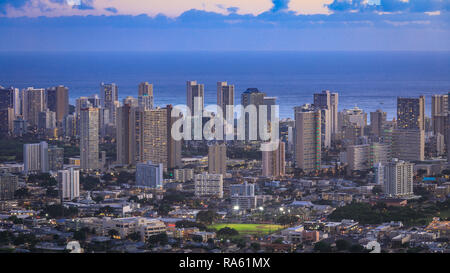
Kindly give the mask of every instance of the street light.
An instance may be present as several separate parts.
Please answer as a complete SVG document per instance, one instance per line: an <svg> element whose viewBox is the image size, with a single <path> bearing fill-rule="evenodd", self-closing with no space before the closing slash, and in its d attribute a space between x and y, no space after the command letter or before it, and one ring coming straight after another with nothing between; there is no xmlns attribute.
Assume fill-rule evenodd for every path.
<svg viewBox="0 0 450 273"><path fill-rule="evenodd" d="M265 209L261 206L260 208L259 206L259 210L262 211Z"/></svg>
<svg viewBox="0 0 450 273"><path fill-rule="evenodd" d="M237 205L232 208L237 211L239 210L239 206Z"/></svg>

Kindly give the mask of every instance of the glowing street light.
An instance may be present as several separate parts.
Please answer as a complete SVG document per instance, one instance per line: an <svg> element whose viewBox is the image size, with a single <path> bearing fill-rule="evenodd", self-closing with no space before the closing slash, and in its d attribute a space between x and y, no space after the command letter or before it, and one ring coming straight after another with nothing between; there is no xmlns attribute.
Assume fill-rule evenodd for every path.
<svg viewBox="0 0 450 273"><path fill-rule="evenodd" d="M265 209L261 206L260 208L259 206L259 210L262 211Z"/></svg>
<svg viewBox="0 0 450 273"><path fill-rule="evenodd" d="M236 211L238 211L240 209L239 206L237 206L237 205L232 208Z"/></svg>

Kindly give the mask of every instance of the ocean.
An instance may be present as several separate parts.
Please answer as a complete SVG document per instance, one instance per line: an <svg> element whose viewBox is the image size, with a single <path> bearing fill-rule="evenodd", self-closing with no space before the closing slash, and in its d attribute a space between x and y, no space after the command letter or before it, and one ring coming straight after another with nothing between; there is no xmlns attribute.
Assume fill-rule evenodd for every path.
<svg viewBox="0 0 450 273"><path fill-rule="evenodd" d="M293 107L313 102L313 93L328 90L340 93L339 110L357 106L369 113L380 108L388 113L388 119L396 118L396 97L426 95L426 111L430 116L431 94L442 94L450 92L450 52L116 52L8 53L2 52L0 56L0 86L29 87L44 88L57 85L68 86L72 105L77 97L98 94L101 82L113 82L119 85L119 100L129 96L137 96L138 84L144 80L154 84L155 105L178 104L186 104L186 81L195 80L205 85L205 104L216 104L216 81L225 81L235 85L235 103L240 103L240 94L250 87L255 87L269 96L278 97L281 118L293 117Z"/></svg>

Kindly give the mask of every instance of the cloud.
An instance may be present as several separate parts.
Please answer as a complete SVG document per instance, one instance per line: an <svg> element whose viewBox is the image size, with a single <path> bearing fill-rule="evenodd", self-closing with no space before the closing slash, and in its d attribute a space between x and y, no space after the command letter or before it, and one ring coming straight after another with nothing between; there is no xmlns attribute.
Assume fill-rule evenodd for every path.
<svg viewBox="0 0 450 273"><path fill-rule="evenodd" d="M373 12L373 11L386 12L425 12L446 11L450 11L450 0L335 0L327 6L330 10L339 12L346 11Z"/></svg>

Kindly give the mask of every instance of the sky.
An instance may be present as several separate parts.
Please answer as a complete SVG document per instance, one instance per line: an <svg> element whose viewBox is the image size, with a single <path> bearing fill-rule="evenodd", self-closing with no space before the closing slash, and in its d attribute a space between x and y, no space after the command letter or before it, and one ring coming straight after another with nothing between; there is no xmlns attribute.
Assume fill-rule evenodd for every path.
<svg viewBox="0 0 450 273"><path fill-rule="evenodd" d="M0 0L0 51L194 51L198 50L219 51L264 50L335 51L413 50L428 51L450 51L450 0Z"/></svg>

